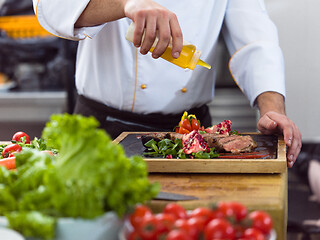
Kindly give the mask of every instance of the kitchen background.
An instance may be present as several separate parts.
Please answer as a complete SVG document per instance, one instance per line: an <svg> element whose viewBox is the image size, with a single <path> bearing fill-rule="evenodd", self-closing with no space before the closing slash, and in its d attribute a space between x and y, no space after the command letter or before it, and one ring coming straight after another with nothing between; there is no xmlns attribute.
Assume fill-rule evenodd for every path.
<svg viewBox="0 0 320 240"><path fill-rule="evenodd" d="M29 132L31 136L40 136L42 128L52 113L71 112L74 102L75 95L73 87L73 60L76 49L76 43L54 38L52 39L32 40L24 39L13 41L7 39L2 32L0 36L0 72L6 73L6 76L0 76L0 131L2 140L9 139L15 130L23 130ZM266 0L265 3L270 16L278 27L280 42L284 55L286 64L287 98L286 102L287 114L299 127L303 136L303 142L320 142L320 128L315 126L320 120L320 113L318 105L320 101L320 81L316 81L320 71L320 29L320 19L318 19L318 11L320 7L320 2L315 0ZM256 131L256 124L257 112L249 107L248 101L234 83L229 74L227 65L229 56L221 39L219 51L221 62L214 67L218 70L217 90L215 99L209 104L214 123L230 118L234 123L233 127L241 131ZM0 15L9 14L18 14L29 9L31 1L0 0L1 11ZM15 9L5 6L8 2L15 5ZM8 74L14 81L4 81Z"/></svg>
<svg viewBox="0 0 320 240"><path fill-rule="evenodd" d="M77 43L55 38L32 39L26 38L13 40L7 37L5 32L1 30L9 22L0 17L0 140L7 140L11 138L13 133L20 130L27 132L32 137L41 135L41 131L52 113L72 112L76 95L74 89L74 60ZM320 19L318 15L320 8L320 0L265 0L266 7L271 18L278 28L280 43L283 50L286 66L286 76L287 94L286 107L288 116L298 125L302 133L304 145L315 144L320 144L320 129L317 124L320 123L320 82L317 78L320 74ZM222 39L218 49L221 61L215 67L218 71L216 97L210 104L210 110L215 124L225 119L231 119L233 123L233 128L241 131L256 131L257 111L250 108L248 101L233 81L228 71L228 61L229 57ZM289 169L289 220L295 220L300 221L306 218L307 213L319 214L319 206L315 203L311 203L307 200L311 194L305 178L301 180L298 175L291 175L293 169ZM32 4L31 0L0 0L0 16L24 13L33 14L30 10ZM296 164L296 169L306 172L304 166ZM294 232L298 228L293 226ZM291 240L297 239L291 236ZM289 224L289 229L293 227Z"/></svg>

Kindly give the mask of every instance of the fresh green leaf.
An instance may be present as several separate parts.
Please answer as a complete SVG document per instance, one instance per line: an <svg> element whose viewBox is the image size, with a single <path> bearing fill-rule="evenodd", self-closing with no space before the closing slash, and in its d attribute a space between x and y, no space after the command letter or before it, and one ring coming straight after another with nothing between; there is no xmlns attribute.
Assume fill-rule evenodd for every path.
<svg viewBox="0 0 320 240"><path fill-rule="evenodd" d="M42 213L34 211L29 212L14 212L6 214L9 224L11 228L22 233L26 237L39 237L43 239L53 239L55 232L55 219L51 217L42 214Z"/></svg>

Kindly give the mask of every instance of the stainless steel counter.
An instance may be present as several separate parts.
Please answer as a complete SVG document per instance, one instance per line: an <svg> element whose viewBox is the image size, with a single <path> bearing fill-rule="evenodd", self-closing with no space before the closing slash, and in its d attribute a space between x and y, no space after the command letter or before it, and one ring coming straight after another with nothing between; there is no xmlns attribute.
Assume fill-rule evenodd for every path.
<svg viewBox="0 0 320 240"><path fill-rule="evenodd" d="M0 122L38 122L47 121L52 113L60 113L65 112L67 103L66 100L67 99L66 92L62 91L57 92L6 92L0 93Z"/></svg>
<svg viewBox="0 0 320 240"><path fill-rule="evenodd" d="M67 93L63 91L59 91L55 92L0 92L0 139L5 140L10 140L13 134L18 131L24 131L29 134L32 139L34 136L41 137L41 133L45 124L53 113L61 113L66 112L67 100Z"/></svg>

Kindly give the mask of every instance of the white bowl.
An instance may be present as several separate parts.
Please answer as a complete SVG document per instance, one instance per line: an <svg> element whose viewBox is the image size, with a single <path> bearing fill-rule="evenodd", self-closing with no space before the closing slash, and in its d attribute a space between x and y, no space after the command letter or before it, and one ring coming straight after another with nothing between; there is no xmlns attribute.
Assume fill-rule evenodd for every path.
<svg viewBox="0 0 320 240"><path fill-rule="evenodd" d="M118 240L118 236L119 232L123 226L123 221L118 218L114 212L107 212L102 216L92 220L83 219L65 218L60 218L57 220L56 231L56 235L54 240L74 240L72 239L81 240L114 240ZM0 227L4 228L8 226L8 220L4 217L0 217ZM34 238L26 238L26 240L31 240ZM0 240L2 237L0 234Z"/></svg>
<svg viewBox="0 0 320 240"><path fill-rule="evenodd" d="M25 238L19 233L11 229L1 227L0 230L0 239L9 240L25 240Z"/></svg>

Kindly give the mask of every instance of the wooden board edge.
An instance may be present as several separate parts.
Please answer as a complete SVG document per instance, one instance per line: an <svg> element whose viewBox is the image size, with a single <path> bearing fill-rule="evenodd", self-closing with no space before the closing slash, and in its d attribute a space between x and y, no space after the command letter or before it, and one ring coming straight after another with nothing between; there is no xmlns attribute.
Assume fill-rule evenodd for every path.
<svg viewBox="0 0 320 240"><path fill-rule="evenodd" d="M166 164L160 164L163 159L153 159L149 161L146 161L149 174L150 173L163 173L161 172L172 173L180 172L189 173L252 173L282 173L286 171L286 163L280 162L276 159L268 159L269 161L261 163L259 160L253 162L252 159L235 159L231 161L228 161L228 165L223 159L213 159L215 160L210 159L206 161L199 159L199 161L195 161L192 159L187 161L179 162L179 160L167 161ZM251 166L248 169L248 164Z"/></svg>
<svg viewBox="0 0 320 240"><path fill-rule="evenodd" d="M277 149L278 149L277 155L279 160L285 162L285 163L287 162L286 153L286 144L285 144L283 136L279 136L278 139L278 145Z"/></svg>
<svg viewBox="0 0 320 240"><path fill-rule="evenodd" d="M147 134L151 132L122 132L118 137L113 140L113 144L114 143L118 144L123 140L130 134ZM154 133L156 133L155 131Z"/></svg>

